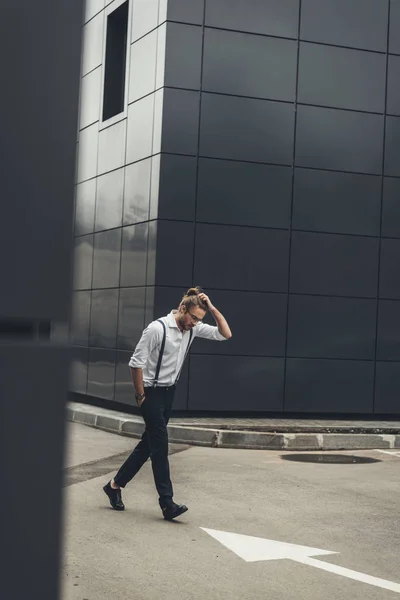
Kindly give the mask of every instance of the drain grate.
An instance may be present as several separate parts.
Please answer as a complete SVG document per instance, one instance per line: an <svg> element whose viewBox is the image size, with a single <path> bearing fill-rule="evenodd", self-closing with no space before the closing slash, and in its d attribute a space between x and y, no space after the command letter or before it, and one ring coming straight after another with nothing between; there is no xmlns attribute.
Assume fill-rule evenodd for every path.
<svg viewBox="0 0 400 600"><path fill-rule="evenodd" d="M331 454L316 454L298 454L280 455L283 460L298 462L318 463L327 464L364 464L381 462L381 460L369 457L351 455Z"/></svg>

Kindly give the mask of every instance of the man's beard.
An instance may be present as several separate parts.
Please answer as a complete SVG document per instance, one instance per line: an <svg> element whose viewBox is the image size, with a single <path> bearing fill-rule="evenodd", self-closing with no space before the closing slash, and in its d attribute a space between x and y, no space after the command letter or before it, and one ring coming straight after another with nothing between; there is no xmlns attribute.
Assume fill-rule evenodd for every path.
<svg viewBox="0 0 400 600"><path fill-rule="evenodd" d="M182 330L183 329L185 331L189 330L190 328L185 322L184 316L183 318L179 319L179 324Z"/></svg>

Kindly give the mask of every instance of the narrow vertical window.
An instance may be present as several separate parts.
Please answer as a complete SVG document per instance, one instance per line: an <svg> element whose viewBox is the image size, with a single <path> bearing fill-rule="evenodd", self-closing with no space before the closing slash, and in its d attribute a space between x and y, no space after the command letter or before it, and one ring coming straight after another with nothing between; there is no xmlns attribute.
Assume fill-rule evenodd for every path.
<svg viewBox="0 0 400 600"><path fill-rule="evenodd" d="M127 42L128 18L128 0L122 4L114 11L108 15L107 20L106 50L105 63L104 91L103 112L103 121L104 121L124 111L126 68Z"/></svg>

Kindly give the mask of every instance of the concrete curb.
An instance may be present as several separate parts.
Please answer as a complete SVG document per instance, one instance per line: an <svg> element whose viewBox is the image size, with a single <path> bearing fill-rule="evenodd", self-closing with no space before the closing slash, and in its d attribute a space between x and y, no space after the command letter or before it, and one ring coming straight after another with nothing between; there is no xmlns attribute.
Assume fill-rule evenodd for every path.
<svg viewBox="0 0 400 600"><path fill-rule="evenodd" d="M168 426L169 442L211 447L292 451L321 450L350 450L373 449L387 449L400 448L400 434L350 433L286 433L262 432L243 430L234 430L193 427L189 425L172 424ZM79 423L121 435L137 438L141 436L144 429L143 420L139 417L78 403L69 403L67 407L67 419L72 422Z"/></svg>

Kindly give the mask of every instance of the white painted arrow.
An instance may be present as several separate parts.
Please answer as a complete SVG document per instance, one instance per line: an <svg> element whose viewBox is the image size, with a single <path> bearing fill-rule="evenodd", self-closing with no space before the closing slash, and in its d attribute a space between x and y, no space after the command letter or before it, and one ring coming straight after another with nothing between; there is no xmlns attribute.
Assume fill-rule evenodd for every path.
<svg viewBox="0 0 400 600"><path fill-rule="evenodd" d="M271 540L267 539L244 535L203 528L200 528L241 558L247 562L266 561L271 560L288 559L346 577L355 580L395 592L400 594L400 584L368 575L329 563L322 562L311 557L338 553L330 551Z"/></svg>

